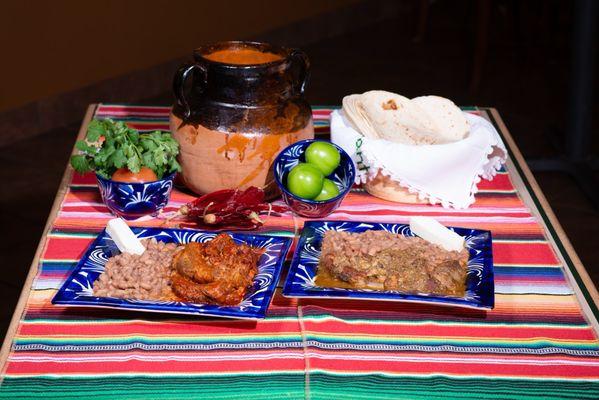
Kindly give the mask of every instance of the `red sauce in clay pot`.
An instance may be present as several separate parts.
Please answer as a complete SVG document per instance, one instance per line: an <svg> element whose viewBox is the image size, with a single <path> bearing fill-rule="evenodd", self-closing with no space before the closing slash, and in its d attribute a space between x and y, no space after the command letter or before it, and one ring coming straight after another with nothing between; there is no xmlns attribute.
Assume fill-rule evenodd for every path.
<svg viewBox="0 0 599 400"><path fill-rule="evenodd" d="M222 63L241 65L263 64L283 59L280 55L268 52L263 52L251 49L234 49L232 50L224 50L216 51L205 56L206 59Z"/></svg>

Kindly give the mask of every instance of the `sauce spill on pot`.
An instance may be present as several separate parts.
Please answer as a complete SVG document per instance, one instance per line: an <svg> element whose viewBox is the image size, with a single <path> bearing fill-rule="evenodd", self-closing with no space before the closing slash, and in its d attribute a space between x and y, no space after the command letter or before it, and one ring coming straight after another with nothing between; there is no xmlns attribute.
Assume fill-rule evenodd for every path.
<svg viewBox="0 0 599 400"><path fill-rule="evenodd" d="M280 55L268 52L263 52L252 49L238 49L219 50L203 56L205 58L209 60L229 64L246 65L263 64L283 59Z"/></svg>
<svg viewBox="0 0 599 400"><path fill-rule="evenodd" d="M223 154L228 161L234 156L235 151L240 162L244 162L249 145L252 152L248 154L247 161L256 160L252 163L255 167L239 182L237 187L243 187L253 181L260 174L262 170L269 168L277 154L286 146L293 143L298 140L298 135L294 132L282 134L256 135L251 139L246 135L237 133L233 134L225 134L225 144L216 149L218 154Z"/></svg>
<svg viewBox="0 0 599 400"><path fill-rule="evenodd" d="M263 170L268 169L274 160L275 157L283 147L293 142L294 133L288 133L286 134L277 134L263 135L258 141L257 147L255 151L249 155L248 159L252 160L259 156L260 160L254 169L239 182L238 187L243 187L253 181Z"/></svg>
<svg viewBox="0 0 599 400"><path fill-rule="evenodd" d="M225 156L228 160L231 157L229 153L233 150L237 151L239 160L241 162L245 159L245 155L246 149L251 140L250 138L244 135L240 134L226 134L225 140L225 144L217 149L217 153L220 154L224 153Z"/></svg>

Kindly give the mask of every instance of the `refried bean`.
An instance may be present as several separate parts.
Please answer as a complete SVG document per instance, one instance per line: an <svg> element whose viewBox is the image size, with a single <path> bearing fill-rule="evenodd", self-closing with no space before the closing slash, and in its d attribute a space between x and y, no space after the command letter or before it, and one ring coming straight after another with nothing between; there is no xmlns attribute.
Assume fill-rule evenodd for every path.
<svg viewBox="0 0 599 400"><path fill-rule="evenodd" d="M94 283L93 288L94 296L137 299L145 300L154 299L160 299L169 300L175 298L171 288L171 275L172 269L171 264L174 254L181 250L183 246L178 246L174 243L163 243L153 238L148 240L141 240L147 250L141 255L123 253L110 258L105 265L105 270Z"/></svg>

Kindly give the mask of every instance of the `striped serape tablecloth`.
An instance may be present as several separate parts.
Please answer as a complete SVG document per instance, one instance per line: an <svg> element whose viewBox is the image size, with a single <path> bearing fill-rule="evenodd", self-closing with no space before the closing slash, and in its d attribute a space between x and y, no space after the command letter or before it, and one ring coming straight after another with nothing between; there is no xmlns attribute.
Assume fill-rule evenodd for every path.
<svg viewBox="0 0 599 400"><path fill-rule="evenodd" d="M104 309L67 308L50 304L51 297L111 215L102 203L93 176L72 176L66 196L46 241L38 271L10 351L0 390L0 398L165 399L391 399L482 398L505 399L547 398L599 399L599 341L574 292L575 282L570 282L540 224L523 202L505 170L492 181L481 181L476 203L467 210L447 210L438 206L397 204L380 200L359 191L352 192L330 219L393 222L406 222L411 215L430 215L449 225L492 230L495 268L496 307L490 312L405 303L331 300L291 300L277 294L264 321L231 320L136 313ZM168 129L168 107L99 105L95 117L124 120L139 130ZM269 218L262 230L293 236L303 221L290 215ZM327 134L329 108L314 108L317 133ZM193 198L175 189L166 211L172 211ZM161 220L148 218L134 223L145 226L163 224Z"/></svg>

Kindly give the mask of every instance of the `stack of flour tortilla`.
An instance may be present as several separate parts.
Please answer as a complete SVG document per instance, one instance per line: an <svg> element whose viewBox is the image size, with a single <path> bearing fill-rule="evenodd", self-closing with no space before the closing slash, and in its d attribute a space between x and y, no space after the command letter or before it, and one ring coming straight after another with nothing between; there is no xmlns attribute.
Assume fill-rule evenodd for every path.
<svg viewBox="0 0 599 400"><path fill-rule="evenodd" d="M342 110L333 112L331 116L331 139L351 155L357 167L357 182L365 184L365 189L371 194L391 201L417 203L440 203L448 207L465 208L473 203L477 184L481 178L491 179L505 161L507 153L499 136L492 125L481 117L463 112L450 100L437 96L424 96L411 99L387 91L370 91L365 93L349 95L344 98Z"/></svg>
<svg viewBox="0 0 599 400"><path fill-rule="evenodd" d="M363 94L357 94L346 96L343 100L343 111L349 122L364 136L373 139L384 139L398 143L414 145L450 143L463 139L468 133L470 129L468 122L459 108L450 100L436 96L425 96L409 99L400 95L384 91L370 91Z"/></svg>

